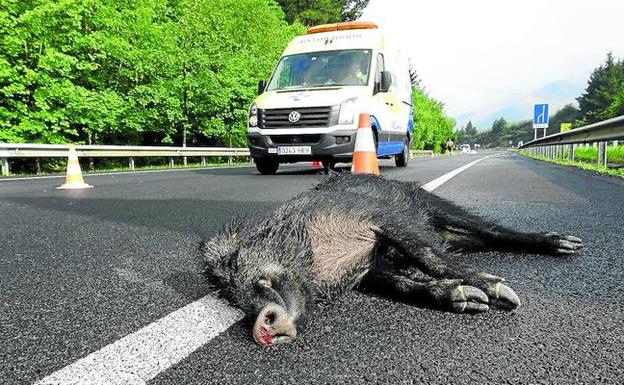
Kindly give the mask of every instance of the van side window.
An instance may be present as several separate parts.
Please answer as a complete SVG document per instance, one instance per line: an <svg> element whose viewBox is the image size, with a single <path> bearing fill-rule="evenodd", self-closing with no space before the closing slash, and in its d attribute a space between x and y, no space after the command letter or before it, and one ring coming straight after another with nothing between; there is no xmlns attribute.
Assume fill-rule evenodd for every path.
<svg viewBox="0 0 624 385"><path fill-rule="evenodd" d="M377 62L375 76L375 82L378 83L381 81L381 72L385 70L383 53L382 55L381 53L377 55Z"/></svg>
<svg viewBox="0 0 624 385"><path fill-rule="evenodd" d="M384 59L383 54L379 53L377 56L376 62L376 66L374 78L374 89L373 94L375 94L379 92L379 88L381 81L381 73L385 70Z"/></svg>

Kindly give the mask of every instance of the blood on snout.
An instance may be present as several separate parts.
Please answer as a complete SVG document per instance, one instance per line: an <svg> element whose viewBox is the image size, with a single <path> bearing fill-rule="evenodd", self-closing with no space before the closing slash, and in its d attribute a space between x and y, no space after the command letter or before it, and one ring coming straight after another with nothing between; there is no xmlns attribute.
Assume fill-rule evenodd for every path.
<svg viewBox="0 0 624 385"><path fill-rule="evenodd" d="M276 343L290 342L296 338L297 333L295 325L284 308L276 304L269 304L260 311L253 326L252 332L254 340L261 345L269 345Z"/></svg>

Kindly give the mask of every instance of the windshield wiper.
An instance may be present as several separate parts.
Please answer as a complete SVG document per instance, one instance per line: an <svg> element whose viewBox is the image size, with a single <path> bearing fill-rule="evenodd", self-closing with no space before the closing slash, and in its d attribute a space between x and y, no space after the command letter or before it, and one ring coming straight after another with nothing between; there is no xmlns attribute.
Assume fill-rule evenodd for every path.
<svg viewBox="0 0 624 385"><path fill-rule="evenodd" d="M280 89L274 90L279 93L282 92L287 92L308 91L323 90L332 89L336 89L345 86L345 84L335 83L331 83L333 84L317 85L305 87L287 87Z"/></svg>

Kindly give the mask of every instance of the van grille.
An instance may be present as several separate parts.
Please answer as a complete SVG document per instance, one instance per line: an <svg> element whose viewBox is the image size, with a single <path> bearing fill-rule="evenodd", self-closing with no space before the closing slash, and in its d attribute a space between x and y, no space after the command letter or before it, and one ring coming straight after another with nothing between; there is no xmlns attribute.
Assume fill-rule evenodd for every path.
<svg viewBox="0 0 624 385"><path fill-rule="evenodd" d="M299 108L277 109L258 109L258 115L259 119L258 124L259 128L264 129L292 128L313 127L327 127L336 124L338 119L339 108L337 107L315 107ZM288 118L290 113L296 111L300 114L300 118L296 123L291 123Z"/></svg>
<svg viewBox="0 0 624 385"><path fill-rule="evenodd" d="M270 135L271 141L275 144L316 144L320 142L320 135L316 134L310 134L306 135Z"/></svg>

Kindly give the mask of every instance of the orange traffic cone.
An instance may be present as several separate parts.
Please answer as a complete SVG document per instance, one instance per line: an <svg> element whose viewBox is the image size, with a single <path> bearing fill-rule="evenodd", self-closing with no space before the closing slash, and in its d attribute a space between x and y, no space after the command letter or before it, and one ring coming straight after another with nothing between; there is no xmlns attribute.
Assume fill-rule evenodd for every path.
<svg viewBox="0 0 624 385"><path fill-rule="evenodd" d="M77 153L74 145L70 143L68 157L66 179L65 183L61 186L57 187L57 189L82 189L93 188L93 186L86 184L83 179L80 166L78 159Z"/></svg>
<svg viewBox="0 0 624 385"><path fill-rule="evenodd" d="M364 173L378 175L380 174L374 140L370 122L370 115L363 113L359 115L359 121L352 161L352 174L360 174Z"/></svg>
<svg viewBox="0 0 624 385"><path fill-rule="evenodd" d="M318 161L312 161L312 167L316 169L316 168L320 168L321 167L321 163Z"/></svg>

